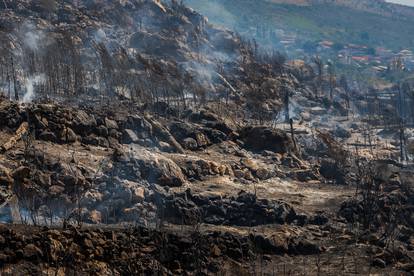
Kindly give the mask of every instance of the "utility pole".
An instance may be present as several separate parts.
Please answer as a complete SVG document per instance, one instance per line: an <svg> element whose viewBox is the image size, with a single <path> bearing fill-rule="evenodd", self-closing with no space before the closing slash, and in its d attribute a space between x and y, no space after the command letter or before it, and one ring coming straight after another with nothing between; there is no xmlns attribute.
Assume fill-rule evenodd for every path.
<svg viewBox="0 0 414 276"><path fill-rule="evenodd" d="M333 62L331 61L328 62L329 84L329 98L332 103L333 101L333 94L336 84L335 68Z"/></svg>
<svg viewBox="0 0 414 276"><path fill-rule="evenodd" d="M402 162L404 162L406 158L405 159L404 147L405 142L404 125L404 119L405 117L403 105L404 101L402 93L401 85L399 82L398 87L398 91L399 95L398 99L399 99L398 103L399 103L398 109L399 113L400 133L400 157Z"/></svg>
<svg viewBox="0 0 414 276"><path fill-rule="evenodd" d="M289 89L286 87L284 87L284 98L285 114L285 122L289 122L291 121L290 116L289 104L290 100Z"/></svg>
<svg viewBox="0 0 414 276"><path fill-rule="evenodd" d="M293 141L294 145L294 148L296 152L297 150L297 146L294 135L293 119L290 119L289 121L290 125L291 137Z"/></svg>
<svg viewBox="0 0 414 276"><path fill-rule="evenodd" d="M404 146L405 135L404 134L404 124L402 118L400 121L400 157L402 162L405 161Z"/></svg>

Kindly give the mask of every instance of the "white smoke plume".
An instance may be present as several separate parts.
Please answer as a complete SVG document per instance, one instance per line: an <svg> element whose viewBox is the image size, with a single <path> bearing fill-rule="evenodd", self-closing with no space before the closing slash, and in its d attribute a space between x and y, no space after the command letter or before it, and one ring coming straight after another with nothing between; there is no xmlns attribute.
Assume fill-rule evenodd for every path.
<svg viewBox="0 0 414 276"><path fill-rule="evenodd" d="M104 30L100 28L100 29L97 30L94 35L94 38L97 43L99 43L103 42L107 40L107 36Z"/></svg>
<svg viewBox="0 0 414 276"><path fill-rule="evenodd" d="M25 23L22 27L24 45L33 51L39 51L41 47L40 48L41 44L45 41L46 37L44 33L36 28L32 23Z"/></svg>
<svg viewBox="0 0 414 276"><path fill-rule="evenodd" d="M44 74L41 74L27 78L25 85L26 89L26 92L22 100L23 103L29 103L34 99L35 95L35 85L38 85L45 82L45 78Z"/></svg>

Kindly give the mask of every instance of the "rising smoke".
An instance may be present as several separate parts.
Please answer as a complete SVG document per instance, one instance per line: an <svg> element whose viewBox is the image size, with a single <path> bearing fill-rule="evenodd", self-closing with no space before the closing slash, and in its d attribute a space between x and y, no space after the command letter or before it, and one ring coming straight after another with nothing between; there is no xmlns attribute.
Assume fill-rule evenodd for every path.
<svg viewBox="0 0 414 276"><path fill-rule="evenodd" d="M23 48L28 49L37 55L41 55L43 51L43 48L47 45L47 41L45 33L37 28L32 22L25 22L21 27L18 36L21 39ZM30 74L25 78L23 80L23 84L25 88L25 93L21 102L24 103L29 103L34 100L36 95L35 91L36 87L46 81L46 77L44 73L40 72L27 72Z"/></svg>
<svg viewBox="0 0 414 276"><path fill-rule="evenodd" d="M25 21L20 27L15 30L17 31L16 35L21 42L23 47L34 52L41 52L43 47L44 47L49 44L49 39L45 33L45 32L41 30L36 26L34 22L30 21Z"/></svg>
<svg viewBox="0 0 414 276"><path fill-rule="evenodd" d="M44 74L41 74L33 76L27 78L26 81L25 86L26 88L26 92L22 100L23 103L28 103L32 102L35 97L35 86L45 82L46 79Z"/></svg>

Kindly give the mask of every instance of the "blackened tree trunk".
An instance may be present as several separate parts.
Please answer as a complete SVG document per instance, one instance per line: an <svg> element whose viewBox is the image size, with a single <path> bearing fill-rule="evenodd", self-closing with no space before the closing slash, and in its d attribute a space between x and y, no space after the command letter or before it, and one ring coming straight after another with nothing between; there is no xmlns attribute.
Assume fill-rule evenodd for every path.
<svg viewBox="0 0 414 276"><path fill-rule="evenodd" d="M19 101L19 96L17 84L17 80L15 67L13 57L11 57L11 66L13 82L14 88L14 92L15 100L18 101Z"/></svg>

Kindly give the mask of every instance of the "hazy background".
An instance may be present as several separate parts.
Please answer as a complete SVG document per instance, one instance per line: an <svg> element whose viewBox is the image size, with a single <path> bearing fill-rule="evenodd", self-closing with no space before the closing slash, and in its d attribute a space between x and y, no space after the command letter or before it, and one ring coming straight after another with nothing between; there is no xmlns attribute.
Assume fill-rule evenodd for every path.
<svg viewBox="0 0 414 276"><path fill-rule="evenodd" d="M387 0L387 2L389 2L401 4L410 6L414 6L414 0Z"/></svg>

